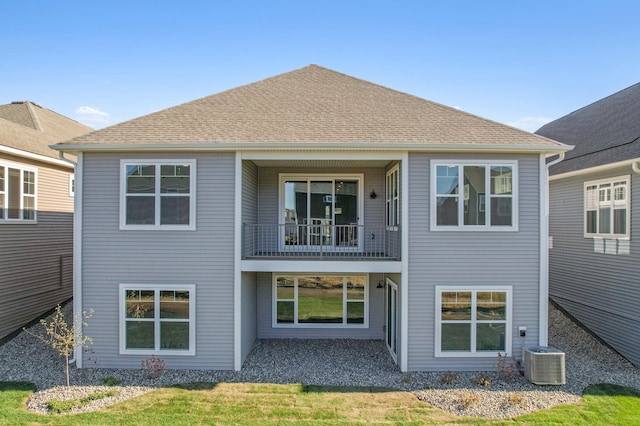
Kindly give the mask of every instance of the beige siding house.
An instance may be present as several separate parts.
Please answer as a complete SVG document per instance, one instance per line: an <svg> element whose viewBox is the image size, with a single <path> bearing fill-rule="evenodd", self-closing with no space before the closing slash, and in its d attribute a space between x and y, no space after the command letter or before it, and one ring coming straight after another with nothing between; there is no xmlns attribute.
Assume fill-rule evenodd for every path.
<svg viewBox="0 0 640 426"><path fill-rule="evenodd" d="M571 148L566 145L318 66L312 65L136 119L55 145L56 149L78 156L77 174L74 301L76 311L95 309L87 334L93 338L92 349L101 367L139 368L141 360L151 355L161 356L170 368L240 370L256 339L376 339L385 341L389 354L402 370L491 370L499 352L518 356L521 346L547 344L547 299L546 158ZM527 327L526 337L519 337L519 327ZM76 358L82 367L82 350Z"/></svg>
<svg viewBox="0 0 640 426"><path fill-rule="evenodd" d="M0 299L0 341L24 325L72 296L72 249L74 189L74 164L58 159L58 153L47 146L89 132L90 128L31 102L26 101L0 105L0 242L0 288L2 295Z"/></svg>

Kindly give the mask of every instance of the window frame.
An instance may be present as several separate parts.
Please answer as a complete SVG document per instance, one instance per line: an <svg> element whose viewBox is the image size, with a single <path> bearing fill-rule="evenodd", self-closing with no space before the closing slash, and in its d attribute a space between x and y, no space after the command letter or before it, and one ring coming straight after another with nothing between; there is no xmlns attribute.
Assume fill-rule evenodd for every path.
<svg viewBox="0 0 640 426"><path fill-rule="evenodd" d="M519 199L518 160L471 160L449 159L431 159L430 164L430 230L440 232L452 231L457 232L519 232ZM464 199L464 167L473 166L485 168L485 184L484 201L485 225L464 225L464 203L458 203L458 225L437 225L437 166L459 166L458 185L458 193L453 198ZM491 167L500 167L499 166L512 167L511 195L491 194ZM510 198L512 205L511 226L497 225L491 225L491 198Z"/></svg>
<svg viewBox="0 0 640 426"><path fill-rule="evenodd" d="M0 217L0 224L37 224L38 208L38 168L27 166L21 164L8 161L0 161L0 169L3 169L3 177L4 183L2 188L0 188L0 198L3 202L2 213L2 217ZM20 176L19 180L20 182L19 186L20 190L19 218L8 218L9 208L9 193L8 189L9 183L9 169L14 169L19 170ZM24 184L25 172L33 173L34 177L34 183L33 181L34 190L33 194L24 194ZM24 202L25 196L33 198L33 219L24 219Z"/></svg>
<svg viewBox="0 0 640 426"><path fill-rule="evenodd" d="M472 357L493 358L500 354L511 356L512 348L512 329L513 313L512 286L435 286L436 295L435 300L435 357L449 358L454 357ZM470 351L442 351L442 324L451 322L442 320L441 314L442 296L446 292L472 292L471 309L471 319L467 322L471 324ZM506 319L493 321L476 319L477 292L506 292ZM478 352L475 347L476 339L476 325L484 323L505 323L505 351L482 351Z"/></svg>
<svg viewBox="0 0 640 426"><path fill-rule="evenodd" d="M120 283L119 288L119 353L124 354L147 355L167 355L192 356L196 355L196 308L196 289L194 284L183 285L171 284L140 284ZM159 299L161 291L189 291L189 350L164 349L160 348L161 343L160 336L160 324L162 320L158 315L160 307ZM154 291L154 333L155 349L130 349L126 348L126 295L127 291L134 291L141 290Z"/></svg>
<svg viewBox="0 0 640 426"><path fill-rule="evenodd" d="M75 195L75 173L74 175L73 173L69 175L69 197L74 197Z"/></svg>
<svg viewBox="0 0 640 426"><path fill-rule="evenodd" d="M387 230L397 230L399 225L401 224L400 203L400 179L399 164L396 164L386 172L385 181L385 222Z"/></svg>
<svg viewBox="0 0 640 426"><path fill-rule="evenodd" d="M120 230L175 230L182 231L189 230L196 231L196 159L122 159L120 163ZM162 165L172 166L188 164L190 166L189 209L189 224L160 224L160 217L161 213L160 208L161 199L163 195L160 191L161 186L161 175L160 170ZM156 168L155 181L155 190L153 194L155 202L155 216L153 224L126 224L127 208L127 186L126 167L135 165L149 166L151 165Z"/></svg>
<svg viewBox="0 0 640 426"><path fill-rule="evenodd" d="M272 277L272 328L313 328L364 329L369 329L369 274L362 273L274 273ZM307 276L320 277L343 277L343 323L298 323L298 278ZM347 323L347 303L356 301L360 303L360 300L348 300L347 294L346 277L364 277L364 298L362 301L364 308L364 320L362 324ZM294 289L294 323L278 323L277 318L277 305L278 301L292 301L287 299L278 299L277 294L277 280L282 277L292 278L295 280Z"/></svg>
<svg viewBox="0 0 640 426"><path fill-rule="evenodd" d="M588 181L585 181L583 187L583 224L584 238L599 238L625 240L631 240L631 175L618 176ZM616 204L620 207L623 203L626 211L626 221L625 225L626 233L622 234L614 234L614 224L615 216L613 212L616 205L615 194L615 183L625 182L625 200L621 203ZM603 205L610 207L611 211L610 218L610 233L600 233L600 209ZM589 210L588 187L597 186L596 193L598 208ZM588 211L596 211L596 224L599 232L593 233L588 232ZM600 201L600 197L601 185L610 184L611 191L610 196L610 200Z"/></svg>

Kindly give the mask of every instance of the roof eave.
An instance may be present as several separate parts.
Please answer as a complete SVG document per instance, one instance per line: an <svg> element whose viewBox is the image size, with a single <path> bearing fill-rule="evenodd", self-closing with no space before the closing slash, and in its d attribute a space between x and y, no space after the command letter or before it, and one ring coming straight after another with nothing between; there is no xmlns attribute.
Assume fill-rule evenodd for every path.
<svg viewBox="0 0 640 426"><path fill-rule="evenodd" d="M480 144L458 143L437 144L419 143L361 143L345 142L333 143L325 142L299 143L255 142L253 143L216 143L130 144L57 144L49 146L53 149L74 154L80 152L164 152L171 151L175 152L232 151L246 150L257 151L289 150L324 151L328 150L341 151L365 150L370 151L425 151L438 152L447 151L504 152L559 154L571 150L573 146L562 144L552 146L529 144Z"/></svg>

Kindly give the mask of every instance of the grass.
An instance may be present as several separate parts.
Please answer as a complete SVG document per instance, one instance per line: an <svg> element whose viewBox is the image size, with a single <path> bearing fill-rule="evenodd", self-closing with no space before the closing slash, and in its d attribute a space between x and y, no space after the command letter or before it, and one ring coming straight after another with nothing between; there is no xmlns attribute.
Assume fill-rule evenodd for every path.
<svg viewBox="0 0 640 426"><path fill-rule="evenodd" d="M457 417L419 401L411 393L379 388L320 387L316 386L230 383L196 383L163 388L113 406L99 412L62 416L34 414L26 411L25 401L34 390L33 384L17 382L0 382L0 424L106 425L110 424L137 425L243 424L280 425L294 424L307 425L398 424L480 424L484 425L515 424L539 425L552 424L591 425L628 425L640 424L640 391L613 385L597 385L588 387L580 404L561 406L511 419L495 420Z"/></svg>

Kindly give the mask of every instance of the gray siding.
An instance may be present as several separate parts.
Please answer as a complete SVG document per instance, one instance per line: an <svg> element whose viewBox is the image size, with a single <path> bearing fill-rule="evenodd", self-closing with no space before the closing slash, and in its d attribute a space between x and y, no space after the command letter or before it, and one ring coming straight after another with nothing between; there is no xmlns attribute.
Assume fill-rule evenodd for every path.
<svg viewBox="0 0 640 426"><path fill-rule="evenodd" d="M516 337L518 326L528 326L525 347L538 344L539 268L539 163L538 155L503 156L497 155L484 156L478 155L448 154L444 155L410 154L409 159L409 275L408 304L409 308L408 327L408 370L470 370L493 369L496 361L493 357L485 358L435 358L435 287L439 285L467 285L471 287L495 285L512 286L513 295L512 338L514 356L520 356L520 338ZM430 159L436 158L459 159L518 159L519 183L519 232L430 232Z"/></svg>
<svg viewBox="0 0 640 426"><path fill-rule="evenodd" d="M234 238L234 176L235 158L233 153L215 153L184 155L89 154L84 155L83 228L82 242L83 266L83 287L82 302L84 310L95 309L85 333L93 338L92 353L84 356L84 366L138 368L144 356L119 355L118 283L179 284L196 284L196 356L163 356L169 368L190 368L233 369L234 347L233 329L234 319L234 255L232 250ZM196 231L169 231L153 230L145 231L119 230L120 180L120 162L122 158L144 159L161 158L197 158L197 188Z"/></svg>
<svg viewBox="0 0 640 426"><path fill-rule="evenodd" d="M242 314L241 325L241 360L244 362L252 348L257 336L257 278L256 273L248 272L242 272L241 310Z"/></svg>
<svg viewBox="0 0 640 426"><path fill-rule="evenodd" d="M634 364L640 366L640 256L640 176L632 172L630 167L626 167L552 181L550 185L550 234L553 238L553 247L550 251L550 297ZM594 252L594 239L584 237L584 182L631 174L631 238L629 255L614 255Z"/></svg>
<svg viewBox="0 0 640 426"><path fill-rule="evenodd" d="M16 223L0 223L0 290L3 296L0 302L0 340L72 296L73 230L73 197L69 196L69 178L74 173L72 169L3 154L0 158L0 163L12 163L37 169L37 224Z"/></svg>
<svg viewBox="0 0 640 426"><path fill-rule="evenodd" d="M258 273L257 303L257 337L261 339L276 338L294 338L317 339L342 338L371 339L384 339L383 327L384 323L384 289L376 288L378 281L383 279L381 274L369 274L369 328L344 328L340 329L334 328L272 328L272 308L273 294L271 273Z"/></svg>

